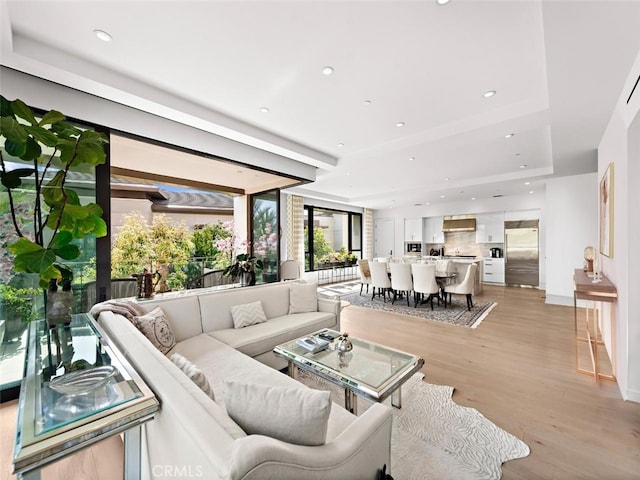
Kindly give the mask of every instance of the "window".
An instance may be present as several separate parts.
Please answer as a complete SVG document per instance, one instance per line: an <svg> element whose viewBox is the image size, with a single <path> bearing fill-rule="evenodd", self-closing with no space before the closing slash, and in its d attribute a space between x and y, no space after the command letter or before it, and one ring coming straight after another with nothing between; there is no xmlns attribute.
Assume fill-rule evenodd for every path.
<svg viewBox="0 0 640 480"><path fill-rule="evenodd" d="M251 196L252 209L252 254L262 261L263 265L263 269L256 272L256 281L268 283L278 281L279 251L279 191L276 190Z"/></svg>
<svg viewBox="0 0 640 480"><path fill-rule="evenodd" d="M309 206L305 206L305 218L304 222L305 234L305 271L318 270L335 266L352 264L361 257L362 247L362 215L358 213L321 208Z"/></svg>

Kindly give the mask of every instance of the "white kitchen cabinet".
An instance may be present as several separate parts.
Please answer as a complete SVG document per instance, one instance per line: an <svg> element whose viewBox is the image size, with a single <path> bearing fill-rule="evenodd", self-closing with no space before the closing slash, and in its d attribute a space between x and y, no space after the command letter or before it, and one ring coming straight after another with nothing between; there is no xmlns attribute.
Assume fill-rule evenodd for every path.
<svg viewBox="0 0 640 480"><path fill-rule="evenodd" d="M504 243L504 223L505 217L504 212L494 212L496 213L476 214L476 243Z"/></svg>
<svg viewBox="0 0 640 480"><path fill-rule="evenodd" d="M405 242L421 242L423 234L423 222L422 218L406 218L404 221L404 238Z"/></svg>
<svg viewBox="0 0 640 480"><path fill-rule="evenodd" d="M443 219L442 215L437 217L429 217L425 218L424 225L424 236L423 238L425 243L444 243L444 232L442 231Z"/></svg>
<svg viewBox="0 0 640 480"><path fill-rule="evenodd" d="M484 258L483 280L485 283L504 284L505 282L505 265L504 258Z"/></svg>

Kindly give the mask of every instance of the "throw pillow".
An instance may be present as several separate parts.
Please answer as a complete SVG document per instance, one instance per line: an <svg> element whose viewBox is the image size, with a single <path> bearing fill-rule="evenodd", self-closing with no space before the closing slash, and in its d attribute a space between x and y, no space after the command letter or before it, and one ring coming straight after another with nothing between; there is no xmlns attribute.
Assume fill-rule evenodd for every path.
<svg viewBox="0 0 640 480"><path fill-rule="evenodd" d="M326 437L331 404L329 392L297 387L282 387L232 381L225 381L222 388L225 405L230 416L247 434L258 434L272 437L288 443L309 446L324 445Z"/></svg>
<svg viewBox="0 0 640 480"><path fill-rule="evenodd" d="M160 352L166 355L169 350L175 346L176 342L174 334L170 325L167 320L163 311L160 307L157 307L144 315L134 317L134 324L151 342Z"/></svg>
<svg viewBox="0 0 640 480"><path fill-rule="evenodd" d="M267 320L260 300L248 304L233 306L230 309L235 329L266 322Z"/></svg>
<svg viewBox="0 0 640 480"><path fill-rule="evenodd" d="M314 312L318 311L317 296L317 284L289 283L290 291L290 299L289 314L310 312Z"/></svg>
<svg viewBox="0 0 640 480"><path fill-rule="evenodd" d="M173 363L177 366L206 394L215 402L215 398L213 390L208 380L202 371L194 364L186 358L176 352L170 358Z"/></svg>

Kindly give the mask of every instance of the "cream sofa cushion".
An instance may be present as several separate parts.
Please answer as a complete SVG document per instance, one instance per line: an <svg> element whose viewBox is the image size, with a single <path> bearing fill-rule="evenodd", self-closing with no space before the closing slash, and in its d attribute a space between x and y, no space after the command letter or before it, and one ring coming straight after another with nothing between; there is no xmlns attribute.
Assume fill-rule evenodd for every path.
<svg viewBox="0 0 640 480"><path fill-rule="evenodd" d="M289 314L289 287L284 281L262 285L230 289L198 295L200 306L203 332L225 329L234 327L230 308L237 305L245 304L250 301L261 301L267 320Z"/></svg>
<svg viewBox="0 0 640 480"><path fill-rule="evenodd" d="M197 366L178 353L173 353L169 359L177 366L208 396L215 401L215 396L212 387L204 374Z"/></svg>
<svg viewBox="0 0 640 480"><path fill-rule="evenodd" d="M249 435L254 434L269 436L288 443L310 446L323 445L326 441L328 422L331 409L330 392L296 387L292 388L233 381L224 381L223 386L223 394L227 411L233 420Z"/></svg>
<svg viewBox="0 0 640 480"><path fill-rule="evenodd" d="M142 300L138 303L148 312L152 310L157 306L161 306L178 342L194 336L203 333L201 319L200 306L197 295L184 295L186 296L174 298L162 298L158 297L151 300Z"/></svg>
<svg viewBox="0 0 640 480"><path fill-rule="evenodd" d="M288 284L290 289L290 295L289 314L314 312L318 311L318 299L317 284L292 283L294 282Z"/></svg>
<svg viewBox="0 0 640 480"><path fill-rule="evenodd" d="M323 328L330 328L335 327L335 316L330 313L322 312L311 312L284 316L271 319L264 323L255 325L250 328L238 329L231 328L222 330L214 330L206 333L212 337L248 355L253 357L272 350L277 345Z"/></svg>

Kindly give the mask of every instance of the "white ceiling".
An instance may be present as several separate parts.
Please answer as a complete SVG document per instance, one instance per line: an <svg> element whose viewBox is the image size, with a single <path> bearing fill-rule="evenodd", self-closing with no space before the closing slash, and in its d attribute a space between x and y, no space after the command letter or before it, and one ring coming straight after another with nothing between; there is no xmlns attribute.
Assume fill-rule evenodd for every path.
<svg viewBox="0 0 640 480"><path fill-rule="evenodd" d="M373 208L442 202L543 190L545 178L596 171L596 150L640 45L640 1L510 1L454 0L442 7L433 0L409 1L136 1L2 1L1 63L10 67L203 128L318 167L317 182L296 188L307 195ZM107 30L114 38L109 44L96 39L93 29ZM331 76L322 75L322 67L329 65L336 69ZM491 99L482 97L486 90L498 91Z"/></svg>

